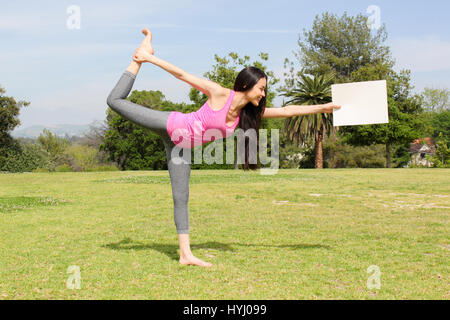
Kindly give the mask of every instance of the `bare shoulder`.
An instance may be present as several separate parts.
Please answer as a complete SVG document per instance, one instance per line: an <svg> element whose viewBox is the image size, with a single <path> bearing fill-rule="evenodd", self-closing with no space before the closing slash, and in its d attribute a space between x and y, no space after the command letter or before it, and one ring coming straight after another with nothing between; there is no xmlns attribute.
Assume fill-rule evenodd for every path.
<svg viewBox="0 0 450 320"><path fill-rule="evenodd" d="M210 107L214 110L219 110L224 106L227 101L230 94L231 94L231 90L227 88L225 88L217 84L211 92L211 94L209 97L208 101L207 101Z"/></svg>
<svg viewBox="0 0 450 320"><path fill-rule="evenodd" d="M211 88L211 94L209 98L215 100L219 100L224 98L224 97L228 98L228 97L231 92L231 90L227 88L225 88L218 84L217 84Z"/></svg>
<svg viewBox="0 0 450 320"><path fill-rule="evenodd" d="M203 78L195 76L184 71L180 76L176 77L179 79L186 82L196 89L198 90L210 98L213 96L218 96L222 95L225 88L215 82L208 79Z"/></svg>

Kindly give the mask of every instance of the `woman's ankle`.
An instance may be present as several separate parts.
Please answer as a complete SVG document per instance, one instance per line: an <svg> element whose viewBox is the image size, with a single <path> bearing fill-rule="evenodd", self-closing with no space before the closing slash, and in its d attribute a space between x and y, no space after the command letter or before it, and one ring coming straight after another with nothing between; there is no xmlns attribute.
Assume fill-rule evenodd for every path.
<svg viewBox="0 0 450 320"><path fill-rule="evenodd" d="M192 251L189 249L183 249L185 250L180 249L180 258L185 258L192 257L193 255Z"/></svg>
<svg viewBox="0 0 450 320"><path fill-rule="evenodd" d="M141 63L135 62L133 59L130 64L126 70L130 72L136 76L138 73L140 69L141 65Z"/></svg>
<svg viewBox="0 0 450 320"><path fill-rule="evenodd" d="M191 257L193 256L190 245L190 239L189 234L178 234L179 243L180 253L180 257Z"/></svg>

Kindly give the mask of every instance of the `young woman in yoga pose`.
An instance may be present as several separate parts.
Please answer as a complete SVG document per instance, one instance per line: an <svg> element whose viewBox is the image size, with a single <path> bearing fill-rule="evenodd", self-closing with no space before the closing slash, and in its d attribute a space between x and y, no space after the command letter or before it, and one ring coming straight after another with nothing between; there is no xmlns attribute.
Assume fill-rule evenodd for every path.
<svg viewBox="0 0 450 320"><path fill-rule="evenodd" d="M208 267L213 265L195 257L190 249L188 204L189 194L190 163L176 161L172 161L172 150L176 147L181 148L184 157L184 152L191 152L190 148L196 144L199 135L194 135L194 122L200 122L204 130L211 128L219 129L225 138L232 134L237 125L244 131L252 128L258 131L262 118L283 118L318 113L332 113L333 109L341 108L331 103L320 105L297 106L293 105L280 108L266 108L267 76L263 71L254 67L247 67L240 72L236 79L233 91L214 82L194 76L175 66L156 57L152 45L152 33L147 29L143 29L145 38L139 48L135 51L132 61L107 98L107 103L112 109L125 118L137 124L150 129L160 135L165 146L169 173L171 181L174 206L174 218L179 240L180 252L179 263L183 265L194 265ZM126 100L142 64L148 62L159 66L177 78L186 82L209 97L208 101L198 111L187 114L155 110L135 104ZM251 169L256 169L256 165L248 164L248 145L246 145L246 152L244 170ZM184 130L181 141L176 133L179 129ZM201 144L212 141L201 137Z"/></svg>

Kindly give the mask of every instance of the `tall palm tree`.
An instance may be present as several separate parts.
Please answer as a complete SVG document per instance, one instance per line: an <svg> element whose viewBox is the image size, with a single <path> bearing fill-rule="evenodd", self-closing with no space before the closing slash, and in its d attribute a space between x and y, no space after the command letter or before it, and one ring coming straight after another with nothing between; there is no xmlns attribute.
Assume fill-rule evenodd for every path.
<svg viewBox="0 0 450 320"><path fill-rule="evenodd" d="M315 158L315 168L319 169L323 169L323 164L322 141L325 134L328 136L332 133L334 133L334 129L332 121L332 114L324 113L319 113L302 116L290 117L285 120L284 133L297 145L302 144L314 138ZM327 103L332 101L331 92L331 86L334 82L333 77L322 75L316 76L312 78L301 74L302 81L297 81L297 87L284 93L283 95L292 98L284 104L309 105L314 105Z"/></svg>

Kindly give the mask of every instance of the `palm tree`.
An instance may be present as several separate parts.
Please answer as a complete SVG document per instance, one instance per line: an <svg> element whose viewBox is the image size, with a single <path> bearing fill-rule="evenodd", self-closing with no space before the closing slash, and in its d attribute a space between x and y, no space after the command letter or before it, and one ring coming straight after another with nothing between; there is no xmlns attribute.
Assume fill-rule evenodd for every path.
<svg viewBox="0 0 450 320"><path fill-rule="evenodd" d="M315 151L315 169L323 169L323 163L322 142L325 134L329 135L334 132L332 120L332 114L324 113L318 113L304 116L289 117L285 121L284 132L296 145L303 144L313 138ZM309 105L314 105L327 103L332 101L331 92L331 86L334 82L333 77L323 75L317 76L311 78L301 74L302 81L297 81L298 88L289 90L282 95L292 98L284 104Z"/></svg>

